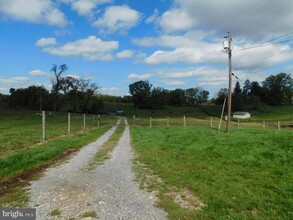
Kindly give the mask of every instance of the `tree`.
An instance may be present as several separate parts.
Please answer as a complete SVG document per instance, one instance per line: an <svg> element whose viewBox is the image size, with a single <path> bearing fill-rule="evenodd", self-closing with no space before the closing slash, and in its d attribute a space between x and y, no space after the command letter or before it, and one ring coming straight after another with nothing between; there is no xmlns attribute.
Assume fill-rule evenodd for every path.
<svg viewBox="0 0 293 220"><path fill-rule="evenodd" d="M185 104L185 91L182 89L176 89L172 91L170 91L170 105L175 106L181 106Z"/></svg>
<svg viewBox="0 0 293 220"><path fill-rule="evenodd" d="M263 86L264 96L264 101L268 104L272 105L289 104L291 103L293 94L293 79L288 74L284 73L280 73L276 75L271 75L265 79L266 80L262 82Z"/></svg>
<svg viewBox="0 0 293 220"><path fill-rule="evenodd" d="M235 85L235 86L232 97L232 107L233 111L238 111L243 110L244 97L243 96L241 87L239 82L237 81Z"/></svg>
<svg viewBox="0 0 293 220"><path fill-rule="evenodd" d="M129 92L132 96L132 98L134 105L140 108L150 108L151 94L151 89L152 85L147 81L138 81L129 85Z"/></svg>
<svg viewBox="0 0 293 220"><path fill-rule="evenodd" d="M190 106L195 106L197 104L198 100L198 95L199 89L197 88L188 88L190 89L186 89L185 92L185 103Z"/></svg>
<svg viewBox="0 0 293 220"><path fill-rule="evenodd" d="M240 95L242 92L242 90L239 82L237 81L235 85L234 92L233 90L233 95Z"/></svg>
<svg viewBox="0 0 293 220"><path fill-rule="evenodd" d="M150 103L152 108L157 108L162 107L168 104L168 101L169 91L163 88L159 87L156 87L152 89L151 95L151 99Z"/></svg>
<svg viewBox="0 0 293 220"><path fill-rule="evenodd" d="M247 80L249 79L245 80L242 92L243 95L249 95L251 91L251 84L249 80Z"/></svg>
<svg viewBox="0 0 293 220"><path fill-rule="evenodd" d="M223 105L224 101L224 100L227 96L228 92L228 89L226 88L221 88L218 93L217 96L217 98L215 100L215 104L219 105Z"/></svg>
<svg viewBox="0 0 293 220"><path fill-rule="evenodd" d="M67 76L69 77L62 78L60 82L61 88L63 92L65 95L65 97L69 104L71 104L73 108L72 111L75 112L79 109L83 112L86 112L93 111L93 109L89 110L89 104L92 99L94 96L98 88L94 83L90 83L90 80L80 79L76 79L78 78Z"/></svg>
<svg viewBox="0 0 293 220"><path fill-rule="evenodd" d="M9 105L12 107L21 107L27 108L31 110L43 110L44 107L46 107L49 93L44 87L40 86L30 86L24 89L22 88L15 90L13 90L9 98Z"/></svg>
<svg viewBox="0 0 293 220"><path fill-rule="evenodd" d="M209 91L205 90L201 90L198 95L198 103L199 105L203 105L208 101L209 95Z"/></svg>
<svg viewBox="0 0 293 220"><path fill-rule="evenodd" d="M55 112L60 106L59 105L59 96L60 92L62 89L62 78L63 80L62 74L67 71L68 67L67 68L66 64L63 64L58 67L56 64L53 64L51 69L50 72L52 72L54 75L54 79L50 82L52 82L52 93L54 97L54 101L53 108Z"/></svg>

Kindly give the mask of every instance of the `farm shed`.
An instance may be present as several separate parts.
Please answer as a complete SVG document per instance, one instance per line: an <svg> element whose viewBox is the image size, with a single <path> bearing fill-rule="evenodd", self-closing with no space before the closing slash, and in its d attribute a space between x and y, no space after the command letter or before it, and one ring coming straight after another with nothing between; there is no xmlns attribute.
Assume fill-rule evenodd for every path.
<svg viewBox="0 0 293 220"><path fill-rule="evenodd" d="M233 114L233 118L243 119L247 119L251 117L250 113L248 112L234 112Z"/></svg>

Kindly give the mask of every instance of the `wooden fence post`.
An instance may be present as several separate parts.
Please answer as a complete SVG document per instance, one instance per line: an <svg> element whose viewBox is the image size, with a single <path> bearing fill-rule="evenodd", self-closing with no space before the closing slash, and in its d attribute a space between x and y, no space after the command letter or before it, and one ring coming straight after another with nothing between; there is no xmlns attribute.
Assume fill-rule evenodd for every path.
<svg viewBox="0 0 293 220"><path fill-rule="evenodd" d="M152 117L150 117L150 128L152 128Z"/></svg>
<svg viewBox="0 0 293 220"><path fill-rule="evenodd" d="M183 119L184 128L186 125L186 118L184 114Z"/></svg>
<svg viewBox="0 0 293 220"><path fill-rule="evenodd" d="M93 119L93 129L95 126L95 117L94 113L92 117Z"/></svg>
<svg viewBox="0 0 293 220"><path fill-rule="evenodd" d="M86 114L83 114L83 128L85 131L86 127Z"/></svg>
<svg viewBox="0 0 293 220"><path fill-rule="evenodd" d="M211 116L210 128L211 127L212 129L213 125L213 120Z"/></svg>
<svg viewBox="0 0 293 220"><path fill-rule="evenodd" d="M278 131L282 130L281 129L280 122L279 120L277 124L278 126Z"/></svg>
<svg viewBox="0 0 293 220"><path fill-rule="evenodd" d="M42 111L42 138L44 142L46 139L46 125L45 127L46 120L45 111Z"/></svg>
<svg viewBox="0 0 293 220"><path fill-rule="evenodd" d="M98 128L100 128L100 114L98 114Z"/></svg>
<svg viewBox="0 0 293 220"><path fill-rule="evenodd" d="M68 134L70 134L71 130L71 124L70 111L68 114Z"/></svg>
<svg viewBox="0 0 293 220"><path fill-rule="evenodd" d="M237 125L239 129L240 123L240 119L238 119L238 125Z"/></svg>

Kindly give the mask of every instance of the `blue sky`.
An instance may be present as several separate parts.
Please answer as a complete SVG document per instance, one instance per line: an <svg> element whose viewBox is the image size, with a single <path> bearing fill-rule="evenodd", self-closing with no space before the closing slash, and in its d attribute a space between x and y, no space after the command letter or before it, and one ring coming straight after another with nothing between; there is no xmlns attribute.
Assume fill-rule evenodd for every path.
<svg viewBox="0 0 293 220"><path fill-rule="evenodd" d="M128 91L128 85L139 80L149 80L151 84L169 89L199 87L210 91L212 97L221 88L227 87L228 75L227 54L222 51L223 38L229 30L233 38L233 50L232 54L233 72L238 76L242 84L247 78L253 81L263 81L267 76L281 72L292 74L293 68L293 2L289 0L248 0L244 1L228 0L219 1L211 0L74 0L0 0L0 31L1 35L0 44L0 93L8 94L10 87L17 88L26 87L30 85L42 85L50 90L52 75L50 71L52 64L66 64L69 68L65 75L69 75L83 78L89 78L100 87L99 93L118 95L126 95Z"/></svg>

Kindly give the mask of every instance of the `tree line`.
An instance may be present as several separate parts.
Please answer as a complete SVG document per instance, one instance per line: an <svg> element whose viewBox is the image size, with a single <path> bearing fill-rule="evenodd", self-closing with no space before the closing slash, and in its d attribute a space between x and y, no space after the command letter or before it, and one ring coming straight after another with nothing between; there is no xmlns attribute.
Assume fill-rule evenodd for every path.
<svg viewBox="0 0 293 220"><path fill-rule="evenodd" d="M176 106L190 106L203 105L209 101L211 104L222 105L228 93L228 89L224 88L220 89L215 98L209 99L210 92L199 87L184 89L167 90L167 89L159 87L154 87L147 81L140 80L129 85L129 92L132 97L132 101L135 106L139 108L159 108L167 105ZM248 107L256 108L260 106L269 105L275 105L292 104L293 94L293 81L290 75L285 73L281 73L269 76L260 84L256 81L251 82L248 78L244 83L243 89L238 81L237 81L234 88L232 98L232 107L233 111L243 110Z"/></svg>
<svg viewBox="0 0 293 220"><path fill-rule="evenodd" d="M129 96L117 96L98 94L98 87L88 79L83 79L64 75L68 68L65 64L58 66L54 64L50 70L53 76L51 81L52 85L51 92L42 86L33 85L26 88L21 88L17 89L11 88L9 95L0 94L0 106L4 103L11 108L20 108L34 110L69 111L73 112L94 113L100 112L103 108L103 102L133 103L135 107L142 108L161 108L168 105L175 106L190 106L203 105L208 102L211 104L222 105L228 93L228 89L224 88L220 89L214 98L209 99L209 91L196 87L185 89L168 90L161 87L153 87L149 81L138 81L129 85ZM246 80L242 88L238 80L233 90L232 101L232 105L233 111L242 110L248 107L258 108L259 106L274 105L292 104L293 100L293 81L290 75L283 73L268 76L261 84L255 81Z"/></svg>
<svg viewBox="0 0 293 220"><path fill-rule="evenodd" d="M256 81L251 81L248 79L245 81L242 89L238 80L236 83L232 95L232 107L234 111L242 110L248 106L255 108L259 106L270 105L276 105L293 104L293 80L289 74L284 73L280 73L275 75L271 75L268 77L260 84ZM228 89L222 88L218 93L216 99L214 100L215 104L223 104L224 100L228 93Z"/></svg>
<svg viewBox="0 0 293 220"><path fill-rule="evenodd" d="M152 84L149 83L149 81L144 81L140 80L129 85L129 93L131 94L133 103L135 107L142 108L159 108L163 107L167 105L178 106L190 106L201 105L205 104L208 100L209 96L209 92L199 87L197 87L186 89L182 89L168 90L164 88L158 87L152 87Z"/></svg>
<svg viewBox="0 0 293 220"><path fill-rule="evenodd" d="M75 112L92 113L96 113L102 106L102 102L96 95L98 87L88 79L84 79L70 76L64 76L64 74L68 69L67 65L63 64L59 66L54 64L50 71L54 75L51 81L52 85L51 92L42 86L38 86L34 85L26 88L21 88L17 89L11 88L10 90L10 94L7 98L8 106L11 108L24 108L32 110L44 110L61 111L59 110Z"/></svg>

